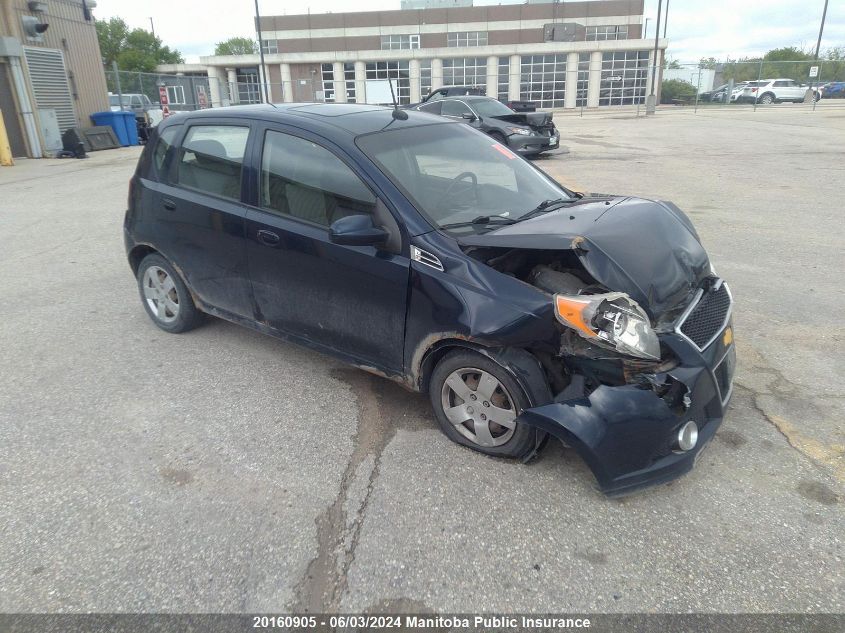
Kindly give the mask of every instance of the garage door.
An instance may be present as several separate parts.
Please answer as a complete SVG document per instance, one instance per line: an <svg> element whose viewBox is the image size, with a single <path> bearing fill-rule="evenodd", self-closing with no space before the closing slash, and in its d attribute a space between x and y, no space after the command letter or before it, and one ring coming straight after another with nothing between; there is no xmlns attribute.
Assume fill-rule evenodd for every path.
<svg viewBox="0 0 845 633"><path fill-rule="evenodd" d="M55 109L61 133L76 125L76 117L62 51L51 49L24 47L30 81L35 98L37 109Z"/></svg>

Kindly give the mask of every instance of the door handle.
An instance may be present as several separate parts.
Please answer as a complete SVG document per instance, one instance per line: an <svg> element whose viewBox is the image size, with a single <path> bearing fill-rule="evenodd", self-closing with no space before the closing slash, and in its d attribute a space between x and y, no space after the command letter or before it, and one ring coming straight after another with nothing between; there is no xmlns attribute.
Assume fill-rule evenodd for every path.
<svg viewBox="0 0 845 633"><path fill-rule="evenodd" d="M167 198L163 198L162 201L163 207L168 210L172 211L176 209L176 202L171 199Z"/></svg>
<svg viewBox="0 0 845 633"><path fill-rule="evenodd" d="M270 246L274 246L279 244L280 240L279 235L269 230L262 229L257 232L257 237L260 242L265 245Z"/></svg>

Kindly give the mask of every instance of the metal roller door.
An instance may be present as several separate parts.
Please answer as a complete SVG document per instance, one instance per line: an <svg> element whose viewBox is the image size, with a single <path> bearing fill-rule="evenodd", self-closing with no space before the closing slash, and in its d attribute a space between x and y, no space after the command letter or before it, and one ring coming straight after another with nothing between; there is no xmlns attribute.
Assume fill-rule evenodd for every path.
<svg viewBox="0 0 845 633"><path fill-rule="evenodd" d="M24 47L30 81L35 98L37 109L55 109L61 133L77 125L73 100L64 61L62 50L28 47Z"/></svg>

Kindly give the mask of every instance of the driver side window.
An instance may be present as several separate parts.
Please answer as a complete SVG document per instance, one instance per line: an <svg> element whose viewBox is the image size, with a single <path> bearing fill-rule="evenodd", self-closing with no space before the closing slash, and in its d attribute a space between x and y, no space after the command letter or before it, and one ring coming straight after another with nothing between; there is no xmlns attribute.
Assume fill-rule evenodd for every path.
<svg viewBox="0 0 845 633"><path fill-rule="evenodd" d="M374 212L376 199L370 190L350 168L332 153L323 147L311 141L276 131L267 131L263 148L261 178L261 206L269 211L294 217L327 227L343 216Z"/></svg>

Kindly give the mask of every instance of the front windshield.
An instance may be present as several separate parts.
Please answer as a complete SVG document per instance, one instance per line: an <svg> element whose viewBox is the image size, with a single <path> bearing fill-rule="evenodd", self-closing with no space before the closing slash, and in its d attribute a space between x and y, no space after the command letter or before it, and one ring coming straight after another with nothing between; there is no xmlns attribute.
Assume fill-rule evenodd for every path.
<svg viewBox="0 0 845 633"><path fill-rule="evenodd" d="M120 96L116 95L111 95L109 98L110 106L117 106L121 105ZM128 96L123 96L122 101L123 105L129 105L130 101Z"/></svg>
<svg viewBox="0 0 845 633"><path fill-rule="evenodd" d="M357 144L429 220L439 227L471 221L480 217L499 216L504 220L516 220L548 200L571 199L571 194L513 152L490 137L465 125L447 123L384 131L359 137ZM459 235L494 230L494 225L478 223L449 229Z"/></svg>
<svg viewBox="0 0 845 633"><path fill-rule="evenodd" d="M493 117L505 115L510 115L514 114L514 111L498 101L492 99L488 100L474 100L468 103L481 117Z"/></svg>

